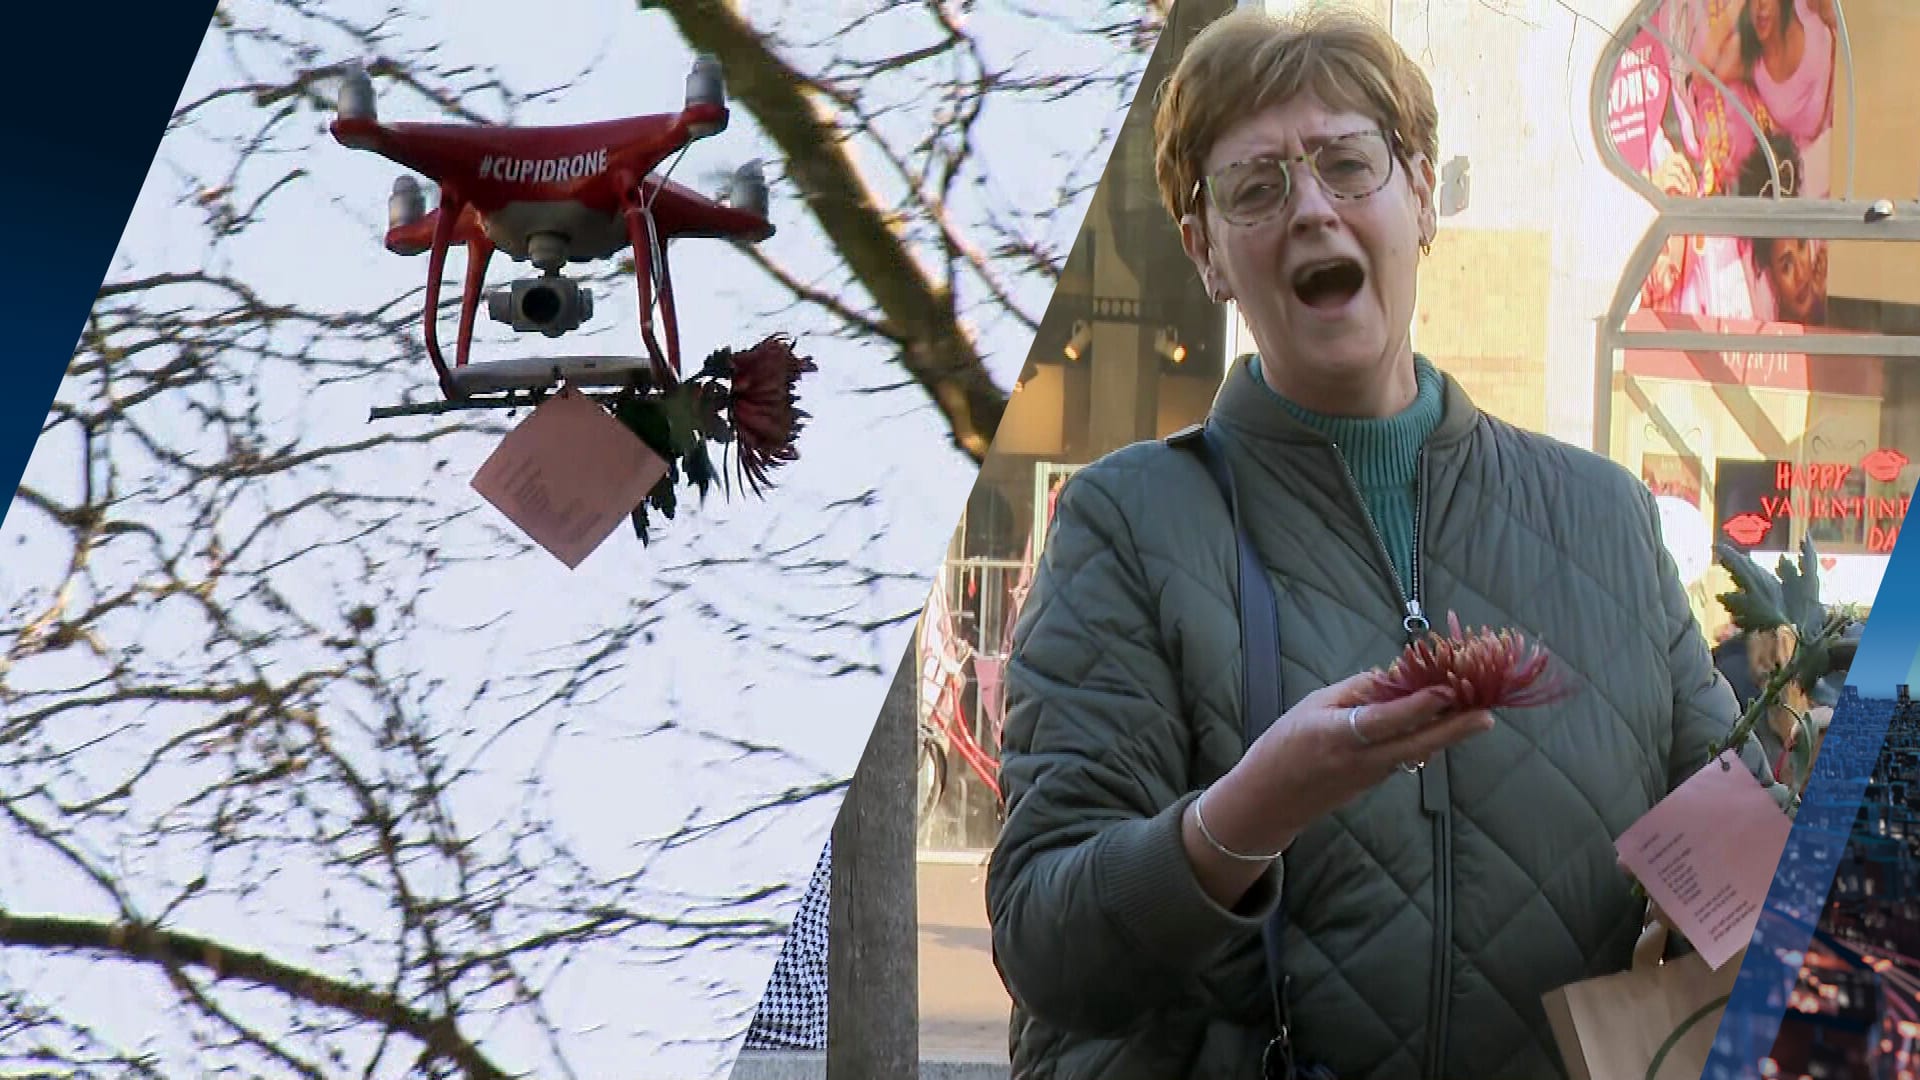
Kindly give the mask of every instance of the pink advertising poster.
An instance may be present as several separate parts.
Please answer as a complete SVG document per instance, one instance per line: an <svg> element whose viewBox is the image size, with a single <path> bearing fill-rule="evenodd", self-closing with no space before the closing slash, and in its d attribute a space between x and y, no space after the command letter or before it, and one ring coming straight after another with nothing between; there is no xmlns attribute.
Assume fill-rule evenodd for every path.
<svg viewBox="0 0 1920 1080"><path fill-rule="evenodd" d="M1721 196L1826 198L1829 191L1837 38L1831 0L1664 0L1637 35L1619 63L1609 88L1608 136L1630 167L1640 172L1670 199ZM1822 241L1675 236L1667 245L1641 292L1642 311L1705 318L1727 318L1812 327L1826 324L1828 254ZM1661 42L1663 38L1684 52L1673 56Z"/></svg>

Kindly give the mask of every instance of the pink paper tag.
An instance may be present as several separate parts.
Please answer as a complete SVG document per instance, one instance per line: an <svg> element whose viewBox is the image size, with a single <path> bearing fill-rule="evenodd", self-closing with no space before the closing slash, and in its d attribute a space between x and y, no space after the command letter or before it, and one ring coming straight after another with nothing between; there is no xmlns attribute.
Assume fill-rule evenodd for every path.
<svg viewBox="0 0 1920 1080"><path fill-rule="evenodd" d="M577 568L642 501L668 470L667 462L600 406L569 386L545 401L507 435L474 476L471 486L525 533L571 569Z"/></svg>
<svg viewBox="0 0 1920 1080"><path fill-rule="evenodd" d="M1615 841L1622 865L1635 875L1674 926L1716 971L1750 942L1791 829L1791 820L1732 751L1726 751L1668 795Z"/></svg>

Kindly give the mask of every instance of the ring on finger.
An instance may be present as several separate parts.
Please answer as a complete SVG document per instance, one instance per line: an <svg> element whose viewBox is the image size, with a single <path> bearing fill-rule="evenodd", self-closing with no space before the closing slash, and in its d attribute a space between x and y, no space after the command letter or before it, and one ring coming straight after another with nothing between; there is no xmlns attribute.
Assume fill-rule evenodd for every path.
<svg viewBox="0 0 1920 1080"><path fill-rule="evenodd" d="M1372 741L1365 736L1358 727L1358 718L1364 706L1357 705L1350 708L1347 713L1347 723L1356 740L1363 746L1372 746Z"/></svg>
<svg viewBox="0 0 1920 1080"><path fill-rule="evenodd" d="M1418 774L1424 769L1426 762L1420 761L1411 763L1403 761L1398 764L1400 770L1411 775Z"/></svg>

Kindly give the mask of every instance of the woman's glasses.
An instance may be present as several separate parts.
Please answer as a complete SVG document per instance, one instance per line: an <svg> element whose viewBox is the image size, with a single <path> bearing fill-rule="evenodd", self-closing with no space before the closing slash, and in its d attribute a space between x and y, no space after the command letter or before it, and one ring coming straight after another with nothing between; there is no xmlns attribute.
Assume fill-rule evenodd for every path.
<svg viewBox="0 0 1920 1080"><path fill-rule="evenodd" d="M1339 200L1365 199L1385 187L1392 174L1393 147L1385 135L1377 130L1333 137L1301 156L1265 155L1230 164L1203 179L1202 184L1218 212L1226 221L1239 226L1257 225L1275 216L1287 205L1293 191L1294 164L1306 164L1328 195Z"/></svg>

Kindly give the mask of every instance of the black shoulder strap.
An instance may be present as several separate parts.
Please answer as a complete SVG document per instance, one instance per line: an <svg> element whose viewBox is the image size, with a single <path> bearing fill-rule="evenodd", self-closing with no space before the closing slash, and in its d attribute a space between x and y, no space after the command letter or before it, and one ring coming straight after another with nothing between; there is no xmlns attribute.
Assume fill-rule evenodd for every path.
<svg viewBox="0 0 1920 1080"><path fill-rule="evenodd" d="M1243 726L1246 745L1250 747L1280 715L1282 703L1279 679L1280 645L1278 602L1270 580L1244 528L1229 465L1213 428L1203 424L1184 429L1166 438L1168 445L1194 452L1207 467L1228 506L1236 537L1243 676ZM1282 966L1282 945L1287 917L1283 897L1263 931L1278 1032L1268 1049L1263 1067L1269 1077L1293 1077L1288 1001L1289 977Z"/></svg>
<svg viewBox="0 0 1920 1080"><path fill-rule="evenodd" d="M1199 424L1168 437L1169 444L1196 452L1208 469L1227 504L1236 535L1243 663L1244 738L1249 748L1280 715L1282 701L1279 680L1279 625L1277 600L1264 567L1250 541L1241 518L1230 469L1212 428Z"/></svg>

